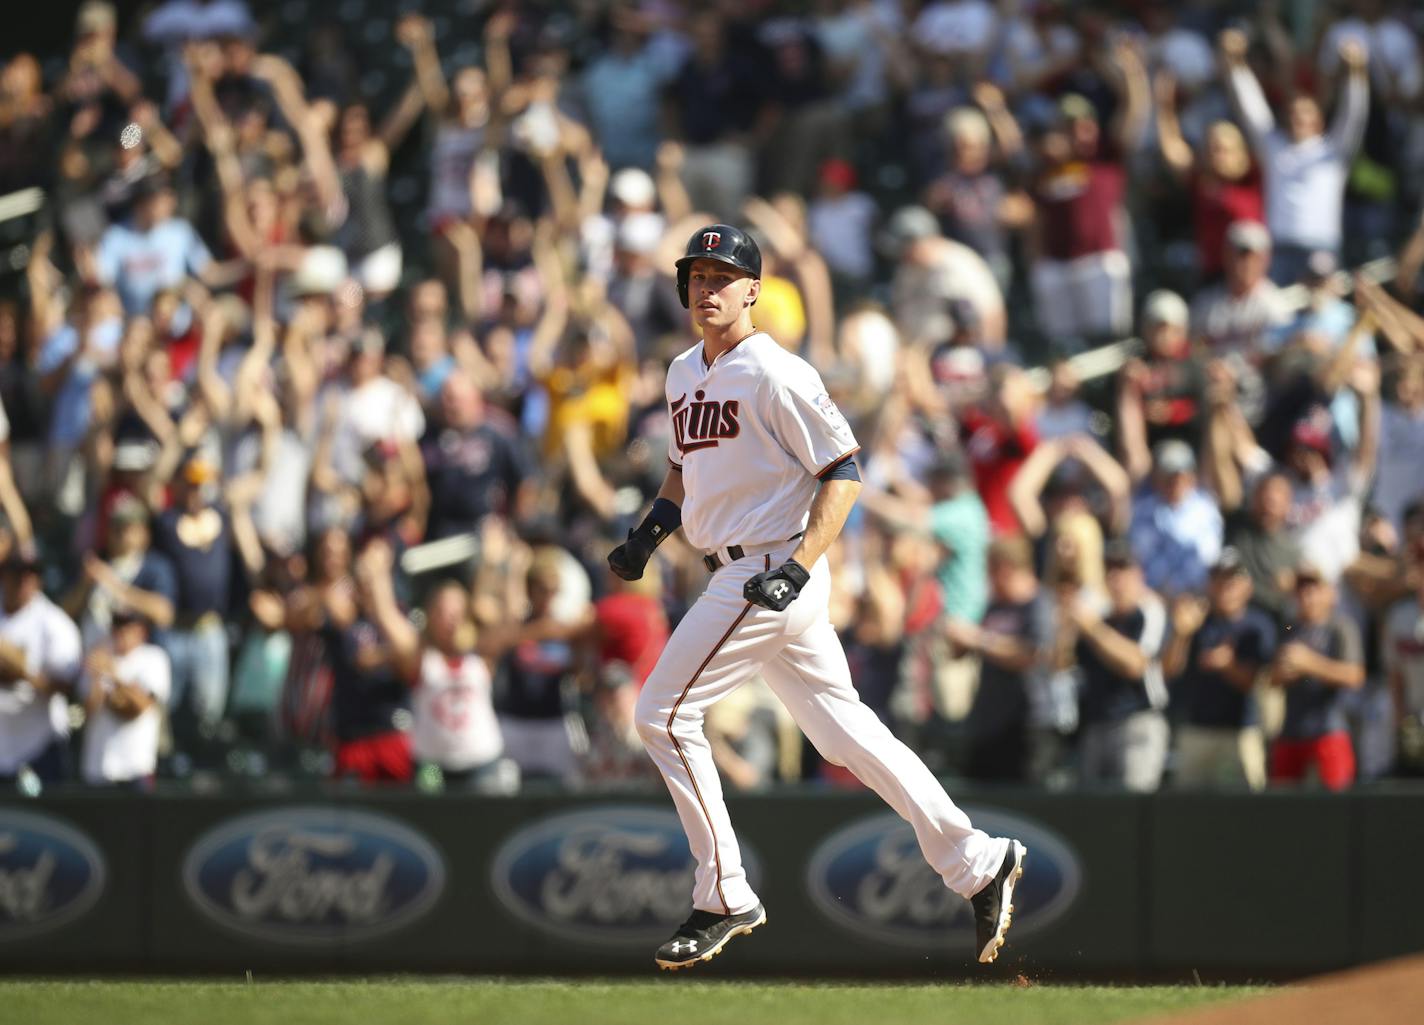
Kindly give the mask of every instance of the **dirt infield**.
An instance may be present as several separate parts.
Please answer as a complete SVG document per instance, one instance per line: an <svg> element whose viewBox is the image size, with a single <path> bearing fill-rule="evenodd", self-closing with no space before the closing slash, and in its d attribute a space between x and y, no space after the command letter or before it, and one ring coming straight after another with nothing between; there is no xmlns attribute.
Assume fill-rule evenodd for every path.
<svg viewBox="0 0 1424 1025"><path fill-rule="evenodd" d="M1133 1025L1415 1025L1424 1020L1424 956L1414 956L1313 979L1249 1000L1141 1020Z"/></svg>

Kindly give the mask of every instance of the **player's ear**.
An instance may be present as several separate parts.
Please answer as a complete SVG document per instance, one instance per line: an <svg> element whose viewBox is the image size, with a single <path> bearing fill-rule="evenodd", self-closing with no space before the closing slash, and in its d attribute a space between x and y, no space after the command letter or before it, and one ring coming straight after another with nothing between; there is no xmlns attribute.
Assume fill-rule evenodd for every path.
<svg viewBox="0 0 1424 1025"><path fill-rule="evenodd" d="M752 279L744 300L744 306L750 307L756 303L759 294L761 283L760 279Z"/></svg>

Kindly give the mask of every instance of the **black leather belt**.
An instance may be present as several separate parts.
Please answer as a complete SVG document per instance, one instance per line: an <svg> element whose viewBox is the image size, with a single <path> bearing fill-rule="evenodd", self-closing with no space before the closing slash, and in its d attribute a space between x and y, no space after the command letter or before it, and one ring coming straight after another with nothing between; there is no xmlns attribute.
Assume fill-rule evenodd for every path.
<svg viewBox="0 0 1424 1025"><path fill-rule="evenodd" d="M704 555L703 560L705 565L709 572L715 572L723 566L729 564L723 562L715 552ZM743 547L739 545L726 546L726 552L732 562L745 558L745 552ZM799 539L804 535L804 531L795 534L783 542L777 544L785 544ZM758 546L758 547L766 550L766 546Z"/></svg>
<svg viewBox="0 0 1424 1025"><path fill-rule="evenodd" d="M704 555L704 564L710 572L715 572L724 564L715 553ZM744 552L741 546L737 545L727 546L727 553L733 561L739 560L744 557Z"/></svg>

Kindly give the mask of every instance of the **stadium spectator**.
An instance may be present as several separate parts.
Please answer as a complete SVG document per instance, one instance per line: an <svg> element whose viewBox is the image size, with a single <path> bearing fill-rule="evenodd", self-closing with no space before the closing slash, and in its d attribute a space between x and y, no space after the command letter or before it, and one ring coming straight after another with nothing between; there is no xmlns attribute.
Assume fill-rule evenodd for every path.
<svg viewBox="0 0 1424 1025"><path fill-rule="evenodd" d="M1033 418L1034 397L1023 372L1015 367L1000 363L990 375L990 391L985 401L963 412L960 417L962 444L973 469L976 483L995 533L1000 535L1016 533L1019 528L1009 497L1010 485L1039 442Z"/></svg>
<svg viewBox="0 0 1424 1025"><path fill-rule="evenodd" d="M555 604L565 590L561 562L553 549L537 553L527 571L528 615L505 625L498 648L502 657L498 671L501 682L497 703L499 723L509 757L518 765L522 779L571 781L578 770L566 713L571 711L568 699L578 667L575 642L588 628L594 611L585 605L572 621L560 620Z"/></svg>
<svg viewBox="0 0 1424 1025"><path fill-rule="evenodd" d="M1141 569L1129 543L1115 539L1105 547L1107 604L1102 606L1093 596L1083 596L1065 611L1075 636L1073 653L1081 671L1082 689L1079 698L1079 762L1082 781L1121 786L1133 791L1148 792L1158 788L1166 761L1169 731L1161 709L1166 706L1167 695L1159 661L1166 636L1167 613L1161 601L1145 588Z"/></svg>
<svg viewBox="0 0 1424 1025"><path fill-rule="evenodd" d="M1272 239L1266 228L1256 221L1235 221L1226 228L1223 261L1223 280L1199 293L1193 300L1191 314L1192 335L1215 357L1236 359L1254 367L1269 348L1269 340L1288 320L1289 314L1279 289L1268 275Z"/></svg>
<svg viewBox="0 0 1424 1025"><path fill-rule="evenodd" d="M1404 511L1424 496L1424 478L1417 472L1419 453L1424 452L1424 364L1416 357L1399 363L1394 371L1390 398L1380 404L1379 446L1374 483L1369 501L1398 529L1403 527Z"/></svg>
<svg viewBox="0 0 1424 1025"><path fill-rule="evenodd" d="M176 752L186 755L196 739L211 740L227 706L230 666L226 621L234 585L235 544L231 512L220 508L216 467L202 455L187 460L175 482L175 505L158 515L153 534L153 548L171 563L176 584L172 625L161 638L172 663L172 691L167 705L174 728Z"/></svg>
<svg viewBox="0 0 1424 1025"><path fill-rule="evenodd" d="M1274 784L1300 781L1312 769L1326 789L1339 790L1349 787L1355 778L1355 756L1346 718L1346 696L1365 682L1364 656L1359 632L1354 623L1336 610L1336 590L1318 569L1305 562L1295 568L1296 615L1283 634L1270 668L1270 683L1286 690L1285 722L1271 752L1271 779Z"/></svg>
<svg viewBox="0 0 1424 1025"><path fill-rule="evenodd" d="M426 533L431 541L474 529L481 519L492 514L519 519L528 509L534 486L532 470L520 441L498 411L487 411L482 395L466 375L456 372L448 377L440 392L441 422L422 441L422 453L431 495L431 512Z"/></svg>
<svg viewBox="0 0 1424 1025"><path fill-rule="evenodd" d="M767 71L765 50L719 10L708 8L691 13L687 27L688 54L669 82L666 92L674 138L684 144L683 181L694 207L724 219L733 217L756 183L755 144L763 140L771 127L770 88L775 76Z"/></svg>
<svg viewBox="0 0 1424 1025"><path fill-rule="evenodd" d="M83 686L86 716L80 777L92 785L117 786L142 791L153 789L164 706L170 693L171 675L168 654L159 646L150 642L148 619L132 607L119 607L112 615L106 638L86 646Z"/></svg>
<svg viewBox="0 0 1424 1025"><path fill-rule="evenodd" d="M1128 528L1130 512L1130 482L1118 463L1089 435L1076 434L1042 443L1022 466L1009 488L1009 498L1025 534L1036 541L1043 540L1043 579L1052 581L1067 573L1079 587L1100 598L1103 593L1104 528L1090 501L1090 488L1106 498L1106 523L1111 535Z"/></svg>
<svg viewBox="0 0 1424 1025"><path fill-rule="evenodd" d="M1164 162L1178 181L1186 184L1190 192L1198 269L1203 281L1214 281L1222 275L1227 229L1239 221L1265 222L1261 175L1252 158L1241 130L1231 121L1219 120L1207 127L1203 151L1197 154L1183 134L1178 120L1176 79L1165 69L1154 78L1158 143Z"/></svg>
<svg viewBox="0 0 1424 1025"><path fill-rule="evenodd" d="M1259 790L1266 782L1266 757L1259 710L1252 691L1261 672L1268 668L1276 650L1276 630L1265 614L1250 605L1251 583L1243 560L1235 549L1225 548L1212 567L1205 600L1189 594L1177 594L1170 606L1172 636L1162 656L1163 672L1171 681L1176 722L1173 782L1182 787L1243 786Z"/></svg>
<svg viewBox="0 0 1424 1025"><path fill-rule="evenodd" d="M1253 601L1274 617L1278 625L1283 625L1291 610L1296 591L1295 568L1301 562L1300 546L1289 524L1292 495L1291 479L1284 473L1274 470L1257 481L1252 492L1248 511L1238 513L1227 522L1226 542L1239 552L1253 583Z"/></svg>
<svg viewBox="0 0 1424 1025"><path fill-rule="evenodd" d="M933 179L923 190L923 205L938 216L945 236L975 250L989 265L1001 290L1007 292L1013 279L1009 232L1026 227L1033 216L1033 202L1005 171L1023 162L1023 141L1018 124L1009 112L1002 93L987 81L975 87L974 98L979 107L959 107L946 116L944 129L949 143L949 162L943 173Z"/></svg>
<svg viewBox="0 0 1424 1025"><path fill-rule="evenodd" d="M399 677L398 664L378 625L383 609L389 602L391 552L382 540L371 542L355 559L354 588L329 588L320 632L332 671L331 709L334 744L333 774L338 778L358 780L365 783L409 782L413 776L408 685Z"/></svg>
<svg viewBox="0 0 1424 1025"><path fill-rule="evenodd" d="M436 766L445 788L495 792L507 789L512 781L501 760L503 744L493 706L491 676L485 659L473 649L474 633L468 592L457 582L447 580L432 591L425 604L426 630L423 638L398 605L392 578L393 554L389 546L377 541L368 547L359 560L358 574L370 589L372 617L390 654L392 669L411 689L411 753L420 767Z"/></svg>
<svg viewBox="0 0 1424 1025"><path fill-rule="evenodd" d="M900 208L890 217L882 241L883 249L896 263L891 292L891 313L903 336L914 347L941 341L943 310L952 300L965 300L977 316L977 325L984 343L992 347L1001 346L1006 338L1006 314L1002 294L988 264L972 248L943 237L934 214L920 206Z"/></svg>
<svg viewBox="0 0 1424 1025"><path fill-rule="evenodd" d="M42 593L40 576L42 565L37 552L31 547L15 545L0 565L0 778L13 780L26 769L45 783L60 781L70 773L67 741L69 729L65 695L73 688L80 670L83 652L77 627L69 617Z"/></svg>
<svg viewBox="0 0 1424 1025"><path fill-rule="evenodd" d="M1297 93L1290 98L1287 130L1279 129L1259 83L1246 61L1248 38L1238 29L1223 31L1219 45L1228 69L1227 81L1248 137L1262 165L1265 187L1266 223L1276 243L1271 263L1271 278L1281 285L1297 281L1311 252L1323 250L1340 255L1343 224L1342 203L1347 174L1363 135L1369 101L1368 54L1356 39L1341 39L1337 53L1348 70L1337 112L1327 133L1319 103L1309 94Z"/></svg>
<svg viewBox="0 0 1424 1025"><path fill-rule="evenodd" d="M1175 293L1161 289L1148 295L1140 318L1147 352L1140 358L1129 359L1118 379L1117 426L1124 465L1133 481L1142 481L1151 471L1151 451L1164 440L1181 440L1194 450L1200 446L1205 420L1206 377L1200 360L1192 353L1187 329L1189 320L1187 304Z"/></svg>
<svg viewBox="0 0 1424 1025"><path fill-rule="evenodd" d="M90 552L84 559L84 576L69 593L63 604L66 612L77 621L86 650L108 634L113 613L124 608L138 610L149 629L167 629L174 621L177 580L173 566L166 556L152 549L148 510L140 500L130 494L121 496L109 512L107 561Z"/></svg>
<svg viewBox="0 0 1424 1025"><path fill-rule="evenodd" d="M1199 590L1207 581L1208 569L1215 564L1221 551L1223 520L1219 505L1197 485L1197 459L1185 442L1173 439L1161 442L1154 452L1151 483L1135 497L1129 535L1149 586L1165 596Z"/></svg>
<svg viewBox="0 0 1424 1025"><path fill-rule="evenodd" d="M1033 571L1031 547L1021 538L1002 538L991 544L987 558L991 595L981 624L950 618L944 631L952 644L980 659L979 683L967 721L970 745L965 773L977 781L1028 782L1031 770L1044 768L1040 755L1045 745L1045 735L1052 730L1052 710L1048 705L1048 654L1053 638L1052 608Z"/></svg>
<svg viewBox="0 0 1424 1025"><path fill-rule="evenodd" d="M1129 331L1132 313L1131 268L1122 227L1127 180L1126 159L1136 146L1150 111L1150 86L1136 50L1124 40L1113 45L1105 71L1117 94L1117 111L1105 137L1092 101L1074 92L1061 99L1058 120L1037 139L1038 172L1033 192L1038 214L1031 282L1036 314L1043 333L1059 342L1122 336Z"/></svg>

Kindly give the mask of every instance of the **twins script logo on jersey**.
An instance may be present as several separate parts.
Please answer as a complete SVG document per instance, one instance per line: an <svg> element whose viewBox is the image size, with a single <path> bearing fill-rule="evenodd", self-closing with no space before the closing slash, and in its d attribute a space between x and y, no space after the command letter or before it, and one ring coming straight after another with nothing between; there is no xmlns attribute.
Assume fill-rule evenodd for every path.
<svg viewBox="0 0 1424 1025"><path fill-rule="evenodd" d="M719 402L715 400L704 401L705 391L699 390L694 393L694 401L688 404L684 395L670 405L677 449L683 454L700 449L715 447L723 440L737 437L740 433L739 418L739 403L736 399Z"/></svg>
<svg viewBox="0 0 1424 1025"><path fill-rule="evenodd" d="M703 239L704 248L708 250L715 250L719 246L721 237L719 232L712 231L704 232Z"/></svg>

